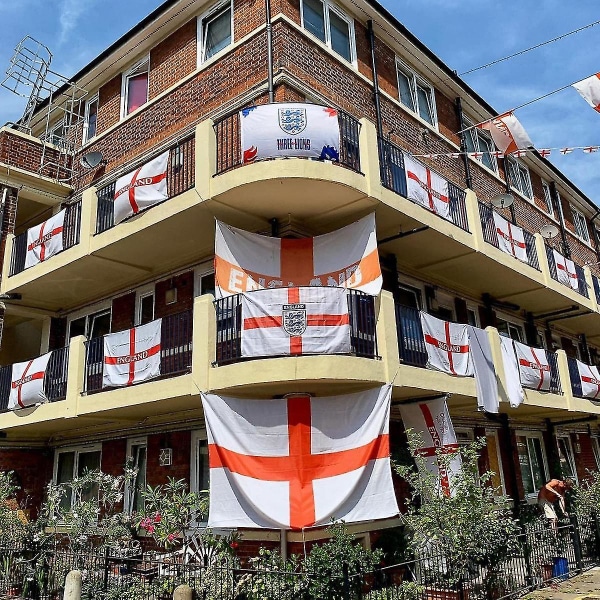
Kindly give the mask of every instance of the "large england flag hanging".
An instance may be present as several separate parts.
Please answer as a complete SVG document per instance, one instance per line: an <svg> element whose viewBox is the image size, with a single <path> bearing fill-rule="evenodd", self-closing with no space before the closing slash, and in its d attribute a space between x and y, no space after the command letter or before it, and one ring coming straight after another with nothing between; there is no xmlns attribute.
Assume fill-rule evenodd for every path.
<svg viewBox="0 0 600 600"><path fill-rule="evenodd" d="M123 331L104 336L103 387L114 387L127 386L145 381L160 375L161 333L162 318L149 323Z"/></svg>
<svg viewBox="0 0 600 600"><path fill-rule="evenodd" d="M583 397L595 400L600 400L600 374L597 367L588 365L578 360L576 362L580 378Z"/></svg>
<svg viewBox="0 0 600 600"><path fill-rule="evenodd" d="M238 399L202 393L209 448L210 494L209 527L251 527L279 529L300 529L339 520L354 522L392 517L399 514L392 483L389 455L389 422L391 385L373 390L341 396L315 398L307 395L293 395L280 399Z"/></svg>
<svg viewBox="0 0 600 600"><path fill-rule="evenodd" d="M574 262L553 249L553 255L556 267L557 277L558 281L568 286L577 291L579 288L579 281Z"/></svg>
<svg viewBox="0 0 600 600"><path fill-rule="evenodd" d="M503 153L508 154L534 146L528 135L518 120L511 111L479 124L476 126L481 129L488 130L497 148Z"/></svg>
<svg viewBox="0 0 600 600"><path fill-rule="evenodd" d="M600 73L593 75L572 85L591 107L592 106L596 111L600 112Z"/></svg>
<svg viewBox="0 0 600 600"><path fill-rule="evenodd" d="M216 295L220 298L234 294L266 288L316 286L348 287L361 290L371 295L378 295L381 289L382 278L378 255L374 213L339 230L313 238L283 239L254 234L216 222L215 263Z"/></svg>
<svg viewBox="0 0 600 600"><path fill-rule="evenodd" d="M404 158L407 187L407 198L421 205L444 218L449 219L450 215L449 202L448 181L421 163L415 160L409 154L404 154Z"/></svg>
<svg viewBox="0 0 600 600"><path fill-rule="evenodd" d="M44 392L44 380L48 365L52 352L51 352L29 361L13 364L8 405L8 409L16 409L23 408L44 402L47 399Z"/></svg>
<svg viewBox="0 0 600 600"><path fill-rule="evenodd" d="M452 476L461 470L461 456L457 455L447 461L441 460L441 456L456 454L459 448L445 398L399 405L403 423L406 430L411 429L422 438L424 446L417 451L425 460L425 465L428 471L439 475L440 487L443 494L450 497L451 493Z"/></svg>
<svg viewBox="0 0 600 600"><path fill-rule="evenodd" d="M114 224L118 224L125 219L143 210L168 198L167 183L167 170L169 150L130 173L118 179L115 186L114 203Z"/></svg>
<svg viewBox="0 0 600 600"><path fill-rule="evenodd" d="M493 218L500 250L511 255L520 260L526 263L528 262L527 248L525 242L523 229L511 223L495 211L493 211Z"/></svg>
<svg viewBox="0 0 600 600"><path fill-rule="evenodd" d="M351 352L348 301L348 292L345 288L306 287L304 288L282 288L256 291L242 296L242 321L241 348L242 356L250 357L265 356L315 354L342 354Z"/></svg>
<svg viewBox="0 0 600 600"><path fill-rule="evenodd" d="M243 164L266 158L289 157L310 157L334 160L339 160L340 137L337 111L333 108L310 104L288 103L275 103L243 109L240 114L242 159Z"/></svg>
<svg viewBox="0 0 600 600"><path fill-rule="evenodd" d="M27 230L27 248L25 260L25 268L28 268L46 260L50 257L60 252L64 249L63 242L64 218L65 220L66 209L64 209L41 224Z"/></svg>
<svg viewBox="0 0 600 600"><path fill-rule="evenodd" d="M468 326L441 320L433 316L421 311L420 316L423 333L428 356L428 367L456 376L473 376L473 366L472 359L469 349Z"/></svg>
<svg viewBox="0 0 600 600"><path fill-rule="evenodd" d="M545 350L528 346L514 340L514 347L519 367L519 373L521 382L524 387L547 392L550 388L551 378L551 370Z"/></svg>

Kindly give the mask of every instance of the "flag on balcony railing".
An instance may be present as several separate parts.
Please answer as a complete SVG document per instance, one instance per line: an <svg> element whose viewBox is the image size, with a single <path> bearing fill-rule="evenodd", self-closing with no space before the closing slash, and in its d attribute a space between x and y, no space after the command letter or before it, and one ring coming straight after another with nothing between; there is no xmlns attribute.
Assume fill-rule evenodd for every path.
<svg viewBox="0 0 600 600"><path fill-rule="evenodd" d="M512 339L501 335L500 338L502 359L504 368L507 398L511 407L516 408L521 405L524 400L524 393L520 377L519 367Z"/></svg>
<svg viewBox="0 0 600 600"><path fill-rule="evenodd" d="M46 374L48 363L51 357L52 351L32 360L13 364L12 371L8 408L13 410L41 403L47 400L44 391L44 379Z"/></svg>
<svg viewBox="0 0 600 600"><path fill-rule="evenodd" d="M512 153L518 150L522 150L534 146L528 135L518 120L511 111L509 112L477 125L478 128L489 131L492 138L497 148L502 152L506 154Z"/></svg>
<svg viewBox="0 0 600 600"><path fill-rule="evenodd" d="M445 398L428 401L400 404L400 411L405 430L412 429L414 433L420 435L423 446L419 449L419 453L425 460L425 466L429 472L439 475L440 487L445 496L452 495L452 477L461 470L461 462L459 454L449 459L451 455L456 454L459 447Z"/></svg>
<svg viewBox="0 0 600 600"><path fill-rule="evenodd" d="M104 353L103 372L103 387L116 387L127 386L145 381L160 375L161 328L163 319L158 319L149 323L120 332L105 335L103 342Z"/></svg>
<svg viewBox="0 0 600 600"><path fill-rule="evenodd" d="M495 211L493 211L493 218L500 250L511 255L520 260L526 263L528 262L527 248L526 246L523 229L511 223Z"/></svg>
<svg viewBox="0 0 600 600"><path fill-rule="evenodd" d="M586 101L591 106L597 111L600 112L600 72L576 83L572 85Z"/></svg>
<svg viewBox="0 0 600 600"><path fill-rule="evenodd" d="M399 514L392 483L389 455L389 424L391 389L390 385L363 392L333 397L313 397L303 394L295 394L279 399L238 399L203 393L202 398L209 446L210 494L209 527L242 527L280 529L297 529L330 523L332 519L354 522L392 517Z"/></svg>
<svg viewBox="0 0 600 600"><path fill-rule="evenodd" d="M415 160L409 154L404 154L404 158L407 186L407 198L421 205L442 217L446 219L450 219L449 196L448 181L426 166Z"/></svg>
<svg viewBox="0 0 600 600"><path fill-rule="evenodd" d="M64 218L65 220L66 208L39 225L28 229L27 232L27 248L25 260L25 268L28 268L46 260L50 257L60 252L64 249L63 242Z"/></svg>
<svg viewBox="0 0 600 600"><path fill-rule="evenodd" d="M378 254L374 213L343 228L314 238L284 239L254 234L216 221L215 260L215 274L216 294L219 299L234 294L266 288L316 286L346 287L360 290L371 295L378 295L381 289L382 278Z"/></svg>
<svg viewBox="0 0 600 600"><path fill-rule="evenodd" d="M544 349L527 346L517 341L513 341L514 346L519 368L520 381L523 386L531 389L543 391L549 391L551 380L551 369Z"/></svg>
<svg viewBox="0 0 600 600"><path fill-rule="evenodd" d="M266 158L289 157L309 157L334 160L339 160L340 137L337 111L333 108L310 104L288 103L275 103L244 108L240 113L242 162L247 163Z"/></svg>
<svg viewBox="0 0 600 600"><path fill-rule="evenodd" d="M168 198L167 183L167 168L169 156L169 151L167 151L137 169L118 179L115 186L114 203L114 225L143 210Z"/></svg>
<svg viewBox="0 0 600 600"><path fill-rule="evenodd" d="M574 262L567 258L557 251L553 249L553 256L556 267L557 279L560 282L568 286L577 291L579 290L579 281Z"/></svg>
<svg viewBox="0 0 600 600"><path fill-rule="evenodd" d="M467 326L467 330L470 350L473 366L473 370L476 383L476 389L478 406L479 410L491 413L499 413L499 396L496 372L492 356L491 346L489 340L488 334L485 330L471 326Z"/></svg>
<svg viewBox="0 0 600 600"><path fill-rule="evenodd" d="M582 395L583 397L595 400L600 400L600 374L597 367L588 365L578 360L576 360L579 376L581 381Z"/></svg>
<svg viewBox="0 0 600 600"><path fill-rule="evenodd" d="M348 300L348 291L343 288L306 287L302 288L283 288L257 291L242 294L242 311L241 354L245 357L314 354L342 354L351 352Z"/></svg>

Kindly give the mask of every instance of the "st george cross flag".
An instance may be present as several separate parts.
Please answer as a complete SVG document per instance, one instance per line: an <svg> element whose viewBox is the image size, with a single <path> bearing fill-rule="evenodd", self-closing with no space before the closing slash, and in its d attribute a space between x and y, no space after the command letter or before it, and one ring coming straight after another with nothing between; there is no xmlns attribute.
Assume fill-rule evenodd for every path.
<svg viewBox="0 0 600 600"><path fill-rule="evenodd" d="M423 333L428 356L428 367L456 376L473 376L473 368L472 359L469 349L468 326L441 320L433 316L421 311L420 316Z"/></svg>
<svg viewBox="0 0 600 600"><path fill-rule="evenodd" d="M515 353L513 342L511 338L501 335L500 338L502 359L504 370L506 388L505 392L509 403L512 408L517 408L524 402L524 393L520 378L519 367Z"/></svg>
<svg viewBox="0 0 600 600"><path fill-rule="evenodd" d="M28 268L46 260L50 257L60 252L64 249L63 242L64 218L65 220L66 209L64 209L41 224L27 230L27 248L25 260L25 268Z"/></svg>
<svg viewBox="0 0 600 600"><path fill-rule="evenodd" d="M528 346L516 341L513 341L516 355L519 367L520 380L523 386L531 389L543 391L549 391L551 380L551 370L545 350Z"/></svg>
<svg viewBox="0 0 600 600"><path fill-rule="evenodd" d="M342 354L351 352L348 300L348 292L345 288L309 287L301 288L282 288L258 291L242 295L242 315L241 354L246 357L312 354Z"/></svg>
<svg viewBox="0 0 600 600"><path fill-rule="evenodd" d="M524 129L512 112L508 112L476 126L481 129L488 130L497 148L504 153L508 154L534 146Z"/></svg>
<svg viewBox="0 0 600 600"><path fill-rule="evenodd" d="M114 225L143 210L168 198L167 183L167 170L169 151L167 151L130 173L118 179L115 186L114 203Z"/></svg>
<svg viewBox="0 0 600 600"><path fill-rule="evenodd" d="M588 365L578 360L576 362L581 383L582 393L583 397L595 400L600 400L600 374L597 367Z"/></svg>
<svg viewBox="0 0 600 600"><path fill-rule="evenodd" d="M44 402L46 398L44 391L44 379L52 351L37 358L24 362L13 364L12 371L10 391L8 405L8 409L16 409L23 408Z"/></svg>
<svg viewBox="0 0 600 600"><path fill-rule="evenodd" d="M446 463L440 459L442 455L456 454L459 447L445 398L435 400L410 403L400 405L400 411L405 430L411 429L422 438L423 447L419 449L419 453L425 460L425 465L428 471L439 475L440 487L443 494L447 496L452 495L452 476L461 470L461 460L459 455L455 456Z"/></svg>
<svg viewBox="0 0 600 600"><path fill-rule="evenodd" d="M572 260L568 259L554 249L553 251L553 255L556 268L557 277L558 281L568 286L577 291L579 288L579 281L574 262Z"/></svg>
<svg viewBox="0 0 600 600"><path fill-rule="evenodd" d="M243 292L266 288L316 286L346 287L360 290L375 296L379 294L382 284L382 278L378 255L374 213L334 232L312 238L292 239L275 238L251 233L216 222L215 261L216 296L220 298Z"/></svg>
<svg viewBox="0 0 600 600"><path fill-rule="evenodd" d="M145 381L160 375L161 327L163 319L158 319L149 323L123 331L104 336L103 387L114 387L127 386Z"/></svg>
<svg viewBox="0 0 600 600"><path fill-rule="evenodd" d="M389 422L391 389L389 385L369 391L334 397L313 397L297 394L280 399L239 399L203 393L202 398L209 446L210 492L209 527L239 527L285 529L296 529L327 524L333 519L354 522L392 517L399 514L392 483L389 453Z"/></svg>
<svg viewBox="0 0 600 600"><path fill-rule="evenodd" d="M448 219L450 215L449 202L448 181L421 163L415 160L409 154L404 154L404 158L407 187L407 198L421 205L444 218Z"/></svg>
<svg viewBox="0 0 600 600"><path fill-rule="evenodd" d="M527 248L525 242L523 229L511 223L505 219L495 211L493 211L493 216L499 247L503 252L507 253L524 262L528 262Z"/></svg>
<svg viewBox="0 0 600 600"><path fill-rule="evenodd" d="M292 103L275 103L256 106L244 109L240 112L242 162L247 163L266 158L289 157L309 157L334 160L339 160L340 137L337 111L332 108L312 104Z"/></svg>
<svg viewBox="0 0 600 600"><path fill-rule="evenodd" d="M591 107L600 113L600 73L593 75L572 85Z"/></svg>

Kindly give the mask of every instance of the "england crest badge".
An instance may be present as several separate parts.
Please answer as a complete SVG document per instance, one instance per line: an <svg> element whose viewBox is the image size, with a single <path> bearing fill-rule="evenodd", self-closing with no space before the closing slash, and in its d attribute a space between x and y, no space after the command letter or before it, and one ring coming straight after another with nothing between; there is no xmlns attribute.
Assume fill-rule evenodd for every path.
<svg viewBox="0 0 600 600"><path fill-rule="evenodd" d="M279 109L278 114L279 126L284 132L290 135L296 135L304 131L307 125L307 114L305 108L285 108L283 109Z"/></svg>
<svg viewBox="0 0 600 600"><path fill-rule="evenodd" d="M301 336L305 331L307 327L307 313L305 304L290 304L282 306L282 325L285 332L291 337Z"/></svg>

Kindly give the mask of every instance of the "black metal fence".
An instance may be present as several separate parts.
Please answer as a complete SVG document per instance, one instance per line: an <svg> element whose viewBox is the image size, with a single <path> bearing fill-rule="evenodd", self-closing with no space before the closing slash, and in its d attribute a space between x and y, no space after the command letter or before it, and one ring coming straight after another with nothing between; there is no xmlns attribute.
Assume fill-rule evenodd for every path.
<svg viewBox="0 0 600 600"><path fill-rule="evenodd" d="M574 264L578 282L578 287L575 291L584 297L589 298L589 291L585 277L584 270L580 265ZM553 248L547 245L546 246L546 251L550 274L553 280L559 281L556 263L554 257Z"/></svg>
<svg viewBox="0 0 600 600"><path fill-rule="evenodd" d="M558 358L556 353L548 351L546 351L547 360L550 367L550 373L551 377L550 382L550 387L549 391L558 394L562 393L562 389L558 367Z"/></svg>
<svg viewBox="0 0 600 600"><path fill-rule="evenodd" d="M600 282L599 278L595 275L592 275L593 284L595 296L597 302L600 303Z"/></svg>
<svg viewBox="0 0 600 600"><path fill-rule="evenodd" d="M402 363L413 366L422 367L426 366L428 358L418 309L398 304L395 305L397 333L399 348L400 359Z"/></svg>

